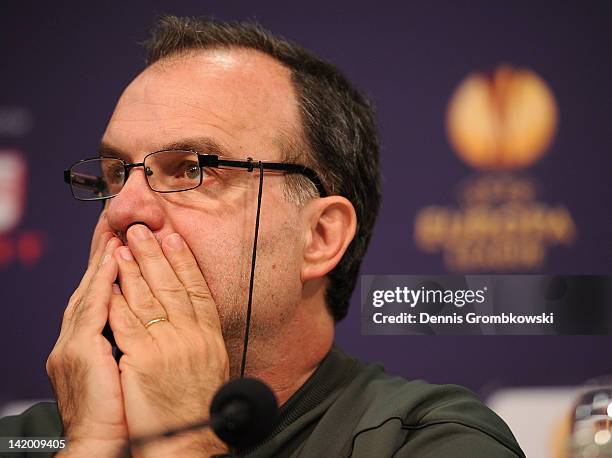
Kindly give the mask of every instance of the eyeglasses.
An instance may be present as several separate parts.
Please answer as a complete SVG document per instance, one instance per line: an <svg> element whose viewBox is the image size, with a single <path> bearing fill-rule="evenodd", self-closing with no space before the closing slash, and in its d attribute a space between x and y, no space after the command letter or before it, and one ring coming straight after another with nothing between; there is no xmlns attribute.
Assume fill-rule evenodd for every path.
<svg viewBox="0 0 612 458"><path fill-rule="evenodd" d="M136 167L144 167L146 181L151 190L162 193L180 192L194 189L202 184L206 168L225 169L241 169L250 172L257 170L269 170L291 174L301 174L312 182L321 197L326 197L327 193L320 178L315 171L301 164L260 161L256 161L251 158L244 160L236 160L212 154L203 154L196 151L182 150L163 150L147 154L141 163L127 163L119 158L103 156L79 161L73 164L69 169L64 171L64 181L70 185L71 191L75 199L86 201L109 199L117 195L127 180L130 170Z"/></svg>

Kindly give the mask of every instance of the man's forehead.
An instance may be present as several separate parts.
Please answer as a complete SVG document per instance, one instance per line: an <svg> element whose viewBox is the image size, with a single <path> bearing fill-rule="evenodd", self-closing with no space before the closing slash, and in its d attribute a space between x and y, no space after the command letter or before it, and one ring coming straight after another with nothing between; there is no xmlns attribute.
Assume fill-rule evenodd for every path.
<svg viewBox="0 0 612 458"><path fill-rule="evenodd" d="M253 149L264 151L273 145L278 145L280 138L294 137L300 131L298 106L289 71L274 59L258 51L242 49L219 49L185 53L165 58L149 66L126 88L119 101L104 136L103 143L114 145L118 149L135 151L147 151L163 149L171 142L181 142L187 138L208 138L227 149L240 150L254 154ZM262 159L278 159L278 157L262 157Z"/></svg>

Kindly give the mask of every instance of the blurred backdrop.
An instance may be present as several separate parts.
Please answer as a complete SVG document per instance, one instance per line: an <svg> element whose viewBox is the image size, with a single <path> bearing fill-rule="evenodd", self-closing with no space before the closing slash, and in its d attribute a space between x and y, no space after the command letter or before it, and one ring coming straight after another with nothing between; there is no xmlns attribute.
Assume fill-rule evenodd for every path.
<svg viewBox="0 0 612 458"><path fill-rule="evenodd" d="M1 349L0 405L10 400L52 396L43 365L59 331L63 308L82 276L99 205L76 202L62 180L62 170L76 160L92 156L121 90L144 68L144 54L138 43L157 14L210 15L222 19L255 19L274 32L295 41L337 64L375 104L382 138L383 205L362 274L514 273L609 274L612 269L612 140L610 125L612 117L612 2L470 2L461 6L456 2L369 2L313 0L302 2L175 1L110 2L3 2L0 24L0 265L0 341ZM389 372L436 383L460 383L486 396L499 387L571 385L611 372L609 336L361 336L358 286L348 318L338 326L337 341L347 351L363 359L383 362Z"/></svg>

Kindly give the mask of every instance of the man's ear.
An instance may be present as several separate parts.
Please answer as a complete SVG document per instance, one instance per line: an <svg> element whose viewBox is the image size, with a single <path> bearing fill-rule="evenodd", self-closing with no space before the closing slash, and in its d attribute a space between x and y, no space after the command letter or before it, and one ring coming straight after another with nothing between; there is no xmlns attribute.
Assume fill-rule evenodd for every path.
<svg viewBox="0 0 612 458"><path fill-rule="evenodd" d="M357 222L355 210L351 202L342 196L330 196L310 201L304 208L304 213L306 229L301 278L302 282L323 277L338 264L355 235Z"/></svg>

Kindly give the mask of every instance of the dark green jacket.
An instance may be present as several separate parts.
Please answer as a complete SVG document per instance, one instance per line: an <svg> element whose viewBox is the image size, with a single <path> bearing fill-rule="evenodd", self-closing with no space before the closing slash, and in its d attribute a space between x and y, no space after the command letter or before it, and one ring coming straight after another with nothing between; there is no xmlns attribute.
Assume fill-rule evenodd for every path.
<svg viewBox="0 0 612 458"><path fill-rule="evenodd" d="M314 374L282 408L280 422L272 435L260 445L250 450L234 450L235 455L253 457L345 457L364 458L387 457L448 458L513 458L525 456L505 423L470 391L457 385L436 385L387 376L379 365L365 364L347 356L335 346ZM0 436L60 436L62 428L55 403L40 403L18 416L0 419ZM30 456L42 458L41 453Z"/></svg>

